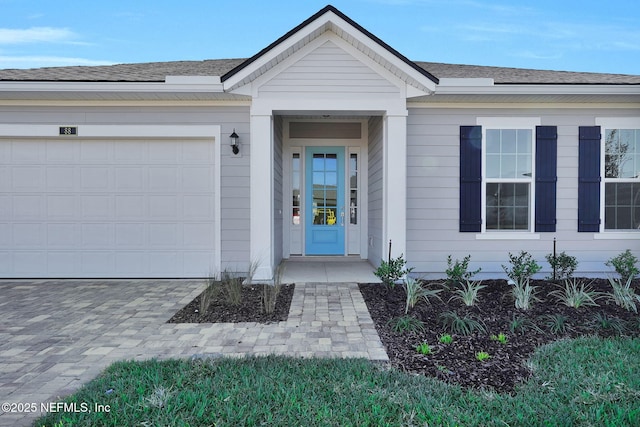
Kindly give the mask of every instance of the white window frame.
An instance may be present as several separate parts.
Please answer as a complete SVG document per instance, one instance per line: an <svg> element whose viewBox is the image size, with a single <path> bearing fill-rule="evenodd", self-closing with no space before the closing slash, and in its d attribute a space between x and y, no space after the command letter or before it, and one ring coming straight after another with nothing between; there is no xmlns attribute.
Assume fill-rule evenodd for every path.
<svg viewBox="0 0 640 427"><path fill-rule="evenodd" d="M600 233L594 233L594 239L636 239L640 240L640 230L627 230L605 229L605 190L607 182L615 182L605 177L606 134L607 130L614 129L640 129L640 117L609 117L605 118L596 118L595 124L601 128L601 141L600 148L601 152L600 163L600 174L601 178L600 187ZM631 179L616 179L616 182L636 182L640 183L640 179L637 180Z"/></svg>
<svg viewBox="0 0 640 427"><path fill-rule="evenodd" d="M482 219L481 232L475 236L478 239L497 240L524 239L539 239L540 235L535 232L535 173L536 167L535 163L536 153L536 126L542 125L540 117L477 117L477 125L482 126L482 156L481 173L482 177L481 194L481 215ZM532 133L532 175L530 181L521 180L521 181L530 183L529 194L529 230L487 230L486 225L486 188L487 184L486 163L486 156L487 152L486 143L486 133L487 129L494 129L498 130L511 129L530 129ZM504 179L505 183L512 183L515 179ZM500 179L491 179L490 182L500 182Z"/></svg>

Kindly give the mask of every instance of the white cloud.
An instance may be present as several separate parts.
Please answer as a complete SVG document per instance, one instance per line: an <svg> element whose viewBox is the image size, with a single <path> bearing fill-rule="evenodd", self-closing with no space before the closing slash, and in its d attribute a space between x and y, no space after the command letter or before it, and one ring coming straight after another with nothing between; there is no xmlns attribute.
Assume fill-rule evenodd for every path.
<svg viewBox="0 0 640 427"><path fill-rule="evenodd" d="M11 45L33 43L78 43L73 41L78 37L74 32L66 28L40 27L33 27L26 29L18 29L0 28L0 45Z"/></svg>

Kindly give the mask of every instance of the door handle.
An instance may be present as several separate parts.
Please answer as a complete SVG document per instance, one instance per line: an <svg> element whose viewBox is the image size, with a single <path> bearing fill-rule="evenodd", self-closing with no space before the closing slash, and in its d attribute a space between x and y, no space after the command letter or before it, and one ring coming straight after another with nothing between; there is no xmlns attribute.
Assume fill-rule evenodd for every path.
<svg viewBox="0 0 640 427"><path fill-rule="evenodd" d="M344 219L345 215L344 206L343 208L342 206L340 215L341 219L341 226L344 227Z"/></svg>

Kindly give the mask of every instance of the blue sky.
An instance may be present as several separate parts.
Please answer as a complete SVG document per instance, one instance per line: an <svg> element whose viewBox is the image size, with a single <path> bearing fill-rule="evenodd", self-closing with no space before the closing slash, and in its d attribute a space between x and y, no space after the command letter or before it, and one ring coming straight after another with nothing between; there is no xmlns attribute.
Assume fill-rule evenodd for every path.
<svg viewBox="0 0 640 427"><path fill-rule="evenodd" d="M0 68L30 68L46 66L97 65L120 63L250 57L325 6L327 1L305 0L180 0L0 0ZM546 0L528 1L494 0L334 0L331 4L411 60L524 68L635 74L640 75L640 2L636 0Z"/></svg>

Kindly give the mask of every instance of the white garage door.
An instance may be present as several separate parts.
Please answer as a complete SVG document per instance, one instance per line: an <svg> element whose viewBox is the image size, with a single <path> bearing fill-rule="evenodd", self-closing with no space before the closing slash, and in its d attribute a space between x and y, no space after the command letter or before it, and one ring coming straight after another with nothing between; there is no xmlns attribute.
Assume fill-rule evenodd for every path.
<svg viewBox="0 0 640 427"><path fill-rule="evenodd" d="M214 258L214 140L44 140L0 139L0 277L205 277L212 267Z"/></svg>

